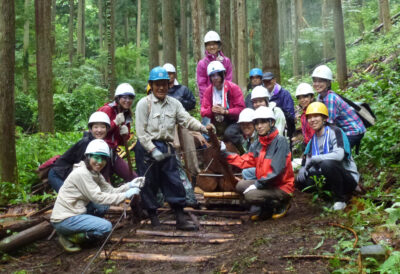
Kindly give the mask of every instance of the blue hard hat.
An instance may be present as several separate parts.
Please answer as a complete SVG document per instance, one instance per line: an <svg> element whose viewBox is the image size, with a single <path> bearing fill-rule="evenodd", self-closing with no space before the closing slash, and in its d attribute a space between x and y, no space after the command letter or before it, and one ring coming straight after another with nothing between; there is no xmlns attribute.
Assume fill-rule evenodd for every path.
<svg viewBox="0 0 400 274"><path fill-rule="evenodd" d="M261 78L263 74L261 69L257 68L253 68L253 70L252 68L249 74L249 77L260 76Z"/></svg>
<svg viewBox="0 0 400 274"><path fill-rule="evenodd" d="M167 72L163 67L157 66L158 67L154 67L150 72L149 79L149 81L166 80L169 80L169 76Z"/></svg>

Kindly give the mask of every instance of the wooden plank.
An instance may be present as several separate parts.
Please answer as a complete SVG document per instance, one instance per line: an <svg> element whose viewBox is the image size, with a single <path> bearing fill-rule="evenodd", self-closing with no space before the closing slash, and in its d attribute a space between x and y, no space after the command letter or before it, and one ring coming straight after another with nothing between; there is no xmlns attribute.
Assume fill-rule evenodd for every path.
<svg viewBox="0 0 400 274"><path fill-rule="evenodd" d="M147 239L139 238L124 238L120 241L123 243L144 243L165 244L177 244L194 243L215 244L220 244L231 241L232 241L236 240L232 238L225 239L217 238L212 239L198 238L163 238L159 237L155 239L151 239L145 238ZM115 242L119 241L119 238L113 238L112 237L111 242Z"/></svg>
<svg viewBox="0 0 400 274"><path fill-rule="evenodd" d="M147 230L140 229L136 230L136 235L156 236L171 237L184 237L203 238L234 238L235 235L230 233L209 233L177 231L163 231Z"/></svg>
<svg viewBox="0 0 400 274"><path fill-rule="evenodd" d="M246 211L236 211L216 210L196 209L195 209L187 207L187 208L184 209L185 212L190 212L194 214L201 215L219 216L224 217L229 217L231 218L243 216L250 214ZM163 212L171 209L167 208L159 208L158 210L159 212Z"/></svg>
<svg viewBox="0 0 400 274"><path fill-rule="evenodd" d="M170 255L160 254L138 253L134 252L124 251L115 251L110 255L110 259L115 260L122 260L145 261L168 262L196 263L205 262L211 259L216 258L215 256L200 256L180 255L176 255L168 254ZM100 258L106 258L105 254L101 252Z"/></svg>
<svg viewBox="0 0 400 274"><path fill-rule="evenodd" d="M212 198L229 199L239 199L243 196L236 192L203 192L204 198Z"/></svg>
<svg viewBox="0 0 400 274"><path fill-rule="evenodd" d="M225 226L242 225L242 221L240 220L231 220L227 221L199 221L199 224L205 226ZM159 222L162 224L167 225L176 225L176 221L174 220L164 220ZM144 224L149 224L151 223L150 220L145 220L140 223Z"/></svg>

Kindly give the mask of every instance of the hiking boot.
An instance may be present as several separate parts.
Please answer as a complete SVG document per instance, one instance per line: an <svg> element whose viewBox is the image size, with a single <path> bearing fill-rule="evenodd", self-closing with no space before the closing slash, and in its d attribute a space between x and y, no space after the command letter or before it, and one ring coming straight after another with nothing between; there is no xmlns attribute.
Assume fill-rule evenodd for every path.
<svg viewBox="0 0 400 274"><path fill-rule="evenodd" d="M272 219L278 219L284 217L287 213L291 206L291 202L289 199L289 201L281 203L280 206L276 207L275 210L274 214L272 215Z"/></svg>
<svg viewBox="0 0 400 274"><path fill-rule="evenodd" d="M58 236L58 241L65 251L72 253L74 252L78 252L82 249L76 244L75 244L67 239L66 237L60 234Z"/></svg>
<svg viewBox="0 0 400 274"><path fill-rule="evenodd" d="M176 223L176 227L178 230L189 231L194 231L198 230L198 227L195 225L190 223L186 220L184 212L182 207L177 207L176 209L175 207Z"/></svg>
<svg viewBox="0 0 400 274"><path fill-rule="evenodd" d="M161 224L157 215L156 210L147 210L149 219L150 219L152 227L157 227L161 226Z"/></svg>
<svg viewBox="0 0 400 274"><path fill-rule="evenodd" d="M253 221L257 221L259 220L259 216L261 212L261 207L256 205L252 205L249 211L250 219Z"/></svg>
<svg viewBox="0 0 400 274"><path fill-rule="evenodd" d="M271 218L272 214L272 209L270 206L266 205L261 206L253 205L252 204L250 211L250 219L253 221L258 221L265 220Z"/></svg>
<svg viewBox="0 0 400 274"><path fill-rule="evenodd" d="M81 244L87 241L88 238L87 238L85 233L83 232L74 234L68 236L67 239L71 242L75 244Z"/></svg>

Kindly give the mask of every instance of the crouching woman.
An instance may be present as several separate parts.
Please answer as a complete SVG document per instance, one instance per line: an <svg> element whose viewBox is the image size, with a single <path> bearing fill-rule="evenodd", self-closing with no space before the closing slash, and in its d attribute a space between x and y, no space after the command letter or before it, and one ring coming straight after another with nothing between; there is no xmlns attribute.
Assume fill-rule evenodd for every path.
<svg viewBox="0 0 400 274"><path fill-rule="evenodd" d="M333 210L343 210L346 206L346 202L351 196L352 191L356 188L359 178L359 174L355 163L352 157L348 138L340 128L327 124L328 116L328 108L322 102L314 102L307 107L306 116L308 123L315 133L308 144L304 153L306 157L305 165L300 169L296 181L296 187L302 189L314 186L315 183L313 179L314 176L319 177L323 176L325 180L324 188L332 192L334 201Z"/></svg>
<svg viewBox="0 0 400 274"><path fill-rule="evenodd" d="M140 192L140 184L143 178L138 178L117 188L113 188L104 178L100 172L106 164L107 160L110 156L110 151L106 141L97 139L90 142L87 147L85 152L86 160L80 162L74 170L69 175L60 189L51 217L51 222L59 236L59 242L67 252L73 252L80 251L79 244L84 242L104 238L111 230L112 226L110 222L102 218L111 204L118 204Z"/></svg>

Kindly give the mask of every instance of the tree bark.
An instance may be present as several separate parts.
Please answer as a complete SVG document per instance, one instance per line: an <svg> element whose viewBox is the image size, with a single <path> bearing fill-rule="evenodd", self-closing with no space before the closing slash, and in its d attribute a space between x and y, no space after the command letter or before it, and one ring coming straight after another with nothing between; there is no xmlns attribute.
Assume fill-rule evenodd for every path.
<svg viewBox="0 0 400 274"><path fill-rule="evenodd" d="M193 50L194 60L196 64L200 61L202 55L201 50L201 45L202 41L200 29L201 29L200 25L199 16L199 1L202 1L200 0L192 0L191 3L192 12L193 26Z"/></svg>
<svg viewBox="0 0 400 274"><path fill-rule="evenodd" d="M332 0L333 5L334 21L335 43L336 58L337 68L337 79L339 86L342 90L346 88L347 84L347 76L346 53L345 40L344 29L343 18L341 0Z"/></svg>
<svg viewBox="0 0 400 274"><path fill-rule="evenodd" d="M74 31L74 0L69 0L69 40L68 45L69 59L70 67L72 67L74 55L74 43L73 39ZM101 1L103 0L99 0L99 2Z"/></svg>
<svg viewBox="0 0 400 274"><path fill-rule="evenodd" d="M103 37L104 33L104 25L103 8L103 0L98 0L98 15L99 33L99 49L102 50L104 49L104 41ZM73 3L73 0L69 0L72 1Z"/></svg>
<svg viewBox="0 0 400 274"><path fill-rule="evenodd" d="M188 86L188 49L187 28L187 4L186 0L180 0L180 19L181 31L179 37L180 35L181 41L181 80L183 85Z"/></svg>
<svg viewBox="0 0 400 274"><path fill-rule="evenodd" d="M383 25L384 25L384 29L385 33L389 32L391 28L391 21L390 12L389 1L387 0L379 0L379 7Z"/></svg>
<svg viewBox="0 0 400 274"><path fill-rule="evenodd" d="M220 33L222 44L222 50L225 56L231 58L231 15L230 11L231 1L229 0L220 0Z"/></svg>
<svg viewBox="0 0 400 274"><path fill-rule="evenodd" d="M238 72L237 68L238 64L238 28L237 15L238 17L237 3L232 1L231 10L232 16L231 14L232 22L232 30L231 28L232 34L231 33L232 40L231 53L232 57L231 60L233 64L233 81L237 83L238 79Z"/></svg>
<svg viewBox="0 0 400 274"><path fill-rule="evenodd" d="M17 168L15 142L15 120L14 91L15 77L14 79L15 65L15 1L0 0L0 86L0 132L0 182L13 182L17 183Z"/></svg>
<svg viewBox="0 0 400 274"><path fill-rule="evenodd" d="M84 63L85 57L85 0L79 0L78 3L77 25L77 54L80 62Z"/></svg>
<svg viewBox="0 0 400 274"><path fill-rule="evenodd" d="M298 78L299 74L299 53L298 48L299 28L300 17L299 8L299 2L295 0L292 0L292 13L293 17L292 21L293 35L292 54L293 52L293 76Z"/></svg>
<svg viewBox="0 0 400 274"><path fill-rule="evenodd" d="M52 39L51 41L52 45L52 55L56 54L55 53L56 48L54 47L56 46L55 39L55 29L56 11L56 0L52 0L51 13L51 21Z"/></svg>
<svg viewBox="0 0 400 274"><path fill-rule="evenodd" d="M237 82L239 86L244 93L247 89L247 77L248 71L247 48L248 39L247 35L246 12L246 0L236 0L238 14L237 18L238 32L238 58L237 69L238 77Z"/></svg>
<svg viewBox="0 0 400 274"><path fill-rule="evenodd" d="M324 63L329 59L332 57L334 49L334 45L332 37L333 37L332 27L331 27L329 18L331 18L332 3L328 0L323 0L322 7L322 26L324 30L323 41L323 53Z"/></svg>
<svg viewBox="0 0 400 274"><path fill-rule="evenodd" d="M198 11L200 31L200 37L202 42L200 44L200 49L202 55L205 51L205 44L203 40L204 37L206 33L206 19L205 4L205 0L197 0L199 9Z"/></svg>
<svg viewBox="0 0 400 274"><path fill-rule="evenodd" d="M262 56L263 72L272 72L275 76L276 81L279 83L280 79L279 48L278 18L277 7L277 0L261 0L260 5L261 28L262 42Z"/></svg>
<svg viewBox="0 0 400 274"><path fill-rule="evenodd" d="M110 98L114 98L115 89L116 85L115 72L115 0L106 0L106 12L107 38L108 46L107 67L108 85L108 89L110 96Z"/></svg>
<svg viewBox="0 0 400 274"><path fill-rule="evenodd" d="M38 109L39 130L42 132L54 132L54 123L53 100L52 77L53 79L52 70L52 59L51 36L51 1L39 0L35 0L35 18L36 40L36 56L37 78Z"/></svg>
<svg viewBox="0 0 400 274"><path fill-rule="evenodd" d="M29 36L30 17L29 14L30 0L25 0L24 5L24 15L25 19L24 28L23 49L23 81L22 79L23 92L27 94L28 93L29 85L29 41L30 43Z"/></svg>
<svg viewBox="0 0 400 274"><path fill-rule="evenodd" d="M137 48L139 51L140 52L141 44L141 0L138 0L137 17L137 30L136 34L137 34L136 40L136 44ZM136 61L136 73L139 73L140 69L140 54L139 55Z"/></svg>
<svg viewBox="0 0 400 274"><path fill-rule="evenodd" d="M148 1L149 9L149 14L148 18L149 22L148 21L149 27L149 48L150 46L149 53L149 68L150 70L155 67L159 65L158 42L158 17L157 13L158 1L156 0L150 0Z"/></svg>
<svg viewBox="0 0 400 274"><path fill-rule="evenodd" d="M174 0L162 0L162 26L163 48L163 63L172 63L176 68L176 50L175 29L175 25L174 18L175 20L174 12L175 8L174 7Z"/></svg>

